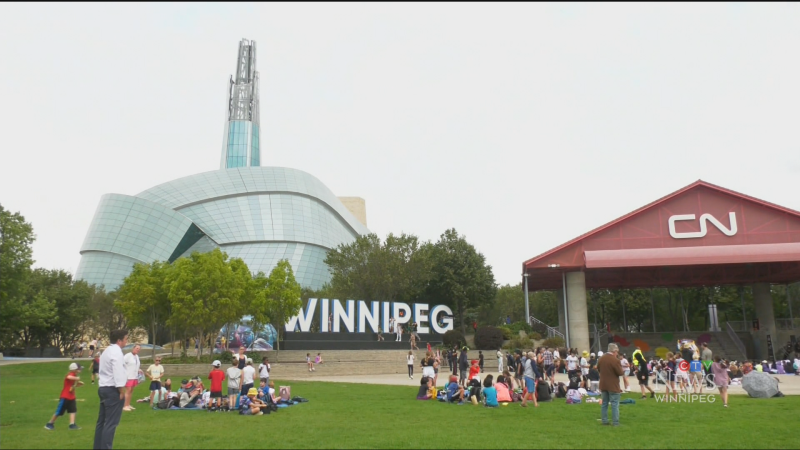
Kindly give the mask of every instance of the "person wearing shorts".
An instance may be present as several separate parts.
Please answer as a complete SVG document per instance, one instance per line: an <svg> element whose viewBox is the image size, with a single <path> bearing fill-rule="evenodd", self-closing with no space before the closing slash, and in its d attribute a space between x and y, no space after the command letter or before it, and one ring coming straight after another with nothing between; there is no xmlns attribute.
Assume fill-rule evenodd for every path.
<svg viewBox="0 0 800 450"><path fill-rule="evenodd" d="M146 371L146 375L151 379L150 388L150 406L152 409L154 400L156 393L158 393L160 399L161 385L161 378L164 373L164 368L161 364L161 356L156 356L154 364L150 365Z"/></svg>
<svg viewBox="0 0 800 450"><path fill-rule="evenodd" d="M210 410L219 410L222 406L222 383L225 377L225 373L220 368L221 364L219 360L215 360L212 364L213 368L209 375L209 379L211 380L210 395L208 406ZM215 403L216 409L212 409L211 406Z"/></svg>
<svg viewBox="0 0 800 450"><path fill-rule="evenodd" d="M124 406L122 411L131 411L136 409L130 405L133 388L138 384L138 380L140 369L140 361L138 355L141 347L136 343L130 353L126 354L123 359L127 377Z"/></svg>
<svg viewBox="0 0 800 450"><path fill-rule="evenodd" d="M238 367L238 360L234 358L231 366L227 369L226 373L228 381L228 409L237 409L237 399L240 394L241 371Z"/></svg>
<svg viewBox="0 0 800 450"><path fill-rule="evenodd" d="M80 430L81 428L75 424L76 412L77 414L76 399L74 389L79 386L83 385L78 374L82 368L79 364L73 363L69 367L69 372L65 377L62 390L56 411L49 422L44 426L48 430L54 430L54 423L58 417L62 416L66 413L70 413L70 421L69 430Z"/></svg>

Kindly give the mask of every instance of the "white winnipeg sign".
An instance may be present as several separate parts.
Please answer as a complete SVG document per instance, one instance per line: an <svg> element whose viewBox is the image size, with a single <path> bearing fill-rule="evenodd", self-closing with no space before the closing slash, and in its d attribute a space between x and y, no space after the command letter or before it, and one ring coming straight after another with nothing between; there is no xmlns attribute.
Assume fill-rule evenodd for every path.
<svg viewBox="0 0 800 450"><path fill-rule="evenodd" d="M702 214L699 219L700 231L696 232L676 232L675 222L679 221L695 221L696 214L672 215L668 220L670 236L676 239L701 238L707 235L708 228L707 223L709 222L715 226L720 231L727 236L734 236L738 231L735 212L729 212L729 217L730 225L727 227L709 213Z"/></svg>
<svg viewBox="0 0 800 450"><path fill-rule="evenodd" d="M366 333L367 327L377 334L379 328L384 332L391 333L395 330L389 330L390 318L395 318L395 324L403 324L416 321L418 333L429 333L428 322L435 333L442 334L453 329L453 312L448 306L440 305L430 308L428 304L410 304L399 302L358 301L350 300L343 302L336 300L310 298L304 311L301 309L299 314L287 320L285 331L291 332L297 329L303 332L309 332L316 309L319 303L320 332L343 332L341 324L349 332ZM332 330L328 327L328 317L332 318Z"/></svg>

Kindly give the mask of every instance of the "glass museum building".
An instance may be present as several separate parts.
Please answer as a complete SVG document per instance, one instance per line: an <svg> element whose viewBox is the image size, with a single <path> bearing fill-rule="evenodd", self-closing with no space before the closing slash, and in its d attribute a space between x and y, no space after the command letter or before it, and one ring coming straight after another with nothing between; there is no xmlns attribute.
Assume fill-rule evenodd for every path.
<svg viewBox="0 0 800 450"><path fill-rule="evenodd" d="M268 274L282 258L289 261L301 286L318 289L331 278L324 260L328 250L353 241L360 235L368 234L364 200L357 197L337 197L320 180L301 170L277 167L260 167L258 73L255 67L255 41L242 40L239 45L236 74L229 82L228 108L219 170L202 173L163 183L135 195L107 194L102 197L80 250L81 258L75 277L111 290L118 288L137 262L172 261L196 251L204 252L219 248L230 256L243 259L253 273L261 271Z"/></svg>

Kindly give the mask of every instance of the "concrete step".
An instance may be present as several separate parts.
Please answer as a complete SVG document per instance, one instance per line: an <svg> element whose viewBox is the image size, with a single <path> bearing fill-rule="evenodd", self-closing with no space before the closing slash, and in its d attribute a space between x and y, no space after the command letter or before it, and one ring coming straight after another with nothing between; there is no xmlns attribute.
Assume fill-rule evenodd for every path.
<svg viewBox="0 0 800 450"><path fill-rule="evenodd" d="M734 360L742 360L742 355L726 332L693 331L693 332L634 333L613 333L606 337L609 342L616 342L620 347L620 351L630 357L637 345L641 347L646 357L656 355L658 351L665 354L664 350L675 353L677 341L681 339L693 339L699 348L702 342L707 342L714 355L718 355L724 358ZM748 333L736 333L744 342L747 349L747 340L751 339Z"/></svg>

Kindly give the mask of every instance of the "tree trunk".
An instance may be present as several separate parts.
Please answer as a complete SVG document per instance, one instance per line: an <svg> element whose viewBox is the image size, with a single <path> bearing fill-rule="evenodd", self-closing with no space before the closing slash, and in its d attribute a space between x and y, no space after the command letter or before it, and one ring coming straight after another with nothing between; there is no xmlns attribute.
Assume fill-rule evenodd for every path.
<svg viewBox="0 0 800 450"><path fill-rule="evenodd" d="M197 346L196 356L198 361L200 360L200 355L202 354L203 342L202 336L202 332L198 333L196 344Z"/></svg>
<svg viewBox="0 0 800 450"><path fill-rule="evenodd" d="M153 338L151 342L150 342L152 350L151 355L153 361L155 361L155 322L153 321L151 325L152 334Z"/></svg>
<svg viewBox="0 0 800 450"><path fill-rule="evenodd" d="M459 317L462 334L466 340L466 328L464 320L464 309L462 306L462 302L458 301L457 306Z"/></svg>
<svg viewBox="0 0 800 450"><path fill-rule="evenodd" d="M170 331L171 349L171 357L174 357L174 341L175 343L174 334L174 329L171 328Z"/></svg>

